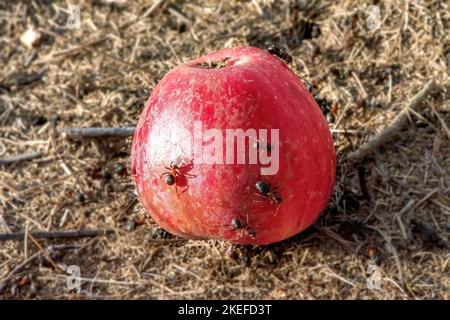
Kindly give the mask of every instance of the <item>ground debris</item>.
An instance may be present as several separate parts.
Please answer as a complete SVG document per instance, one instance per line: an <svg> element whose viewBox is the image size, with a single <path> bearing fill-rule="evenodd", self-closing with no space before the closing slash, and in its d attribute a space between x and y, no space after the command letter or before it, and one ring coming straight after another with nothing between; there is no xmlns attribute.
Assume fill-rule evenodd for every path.
<svg viewBox="0 0 450 320"><path fill-rule="evenodd" d="M411 231L415 239L419 241L427 248L439 247L440 248L450 248L445 242L438 234L434 228L432 228L425 224L415 219L410 221Z"/></svg>
<svg viewBox="0 0 450 320"><path fill-rule="evenodd" d="M0 54L0 160L40 150L41 157L15 164L0 167L0 233L23 231L28 223L30 231L56 231L67 212L71 214L64 224L64 230L96 229L114 229L115 235L80 239L38 239L57 265L80 265L82 277L92 279L82 283L80 294L67 290L65 274L55 277L55 269L30 240L26 251L24 241L5 241L0 244L0 275L11 278L4 284L0 278L1 299L272 299L450 299L447 275L441 270L448 258L448 249L440 248L449 231L447 210L450 206L448 191L449 144L443 123L448 125L449 85L448 8L439 1L423 5L410 2L407 11L403 2L376 1L382 12L381 30L367 30L367 4L351 1L231 1L209 0L200 5L189 1L129 1L120 8L105 1L82 1L80 29L67 29L67 6L60 2L55 8L46 6L47 1L34 1L31 6L18 1L2 1L0 7L0 33L2 38ZM311 83L314 97L329 121L338 155L337 182L330 206L314 226L278 244L257 248L236 247L235 259L225 255L229 243L215 240L186 240L165 233L149 218L132 232L125 231L125 223L136 217L147 216L137 199L130 164L130 144L136 123L147 98L164 74L179 64L212 51L248 44L265 49L271 44L284 48L292 55L291 70ZM405 125L396 137L354 166L349 164L346 157L393 121L403 107L431 78L445 87L438 96L431 95L421 103L425 112L410 111ZM20 37L29 27L28 21L40 24L41 41L37 48L21 46ZM382 290L365 290L368 264L382 265ZM371 198L367 202L358 174L358 165L365 167L364 178ZM74 128L79 138L64 139L64 128ZM124 129L118 135L89 128ZM330 276L330 270L341 279L350 279L355 287ZM421 196L432 193L436 195L422 203ZM406 213L401 211L409 201L415 201ZM263 13L262 17L252 2L257 2ZM101 170L105 168L113 176L109 179ZM204 72L220 72L224 69L212 69Z"/></svg>

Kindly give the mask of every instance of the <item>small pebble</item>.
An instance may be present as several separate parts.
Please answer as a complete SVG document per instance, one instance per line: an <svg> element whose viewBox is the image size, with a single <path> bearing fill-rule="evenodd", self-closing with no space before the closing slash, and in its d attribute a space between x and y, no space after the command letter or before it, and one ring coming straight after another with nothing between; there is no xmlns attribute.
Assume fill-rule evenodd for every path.
<svg viewBox="0 0 450 320"><path fill-rule="evenodd" d="M131 220L127 221L127 222L125 226L125 229L128 231L132 231L136 229L136 224L134 220Z"/></svg>
<svg viewBox="0 0 450 320"><path fill-rule="evenodd" d="M23 45L29 48L31 48L39 46L41 38L41 33L34 28L34 26L29 26L27 30L21 35L20 40Z"/></svg>
<svg viewBox="0 0 450 320"><path fill-rule="evenodd" d="M17 284L13 284L10 289L10 292L12 296L16 296L18 289L18 288Z"/></svg>

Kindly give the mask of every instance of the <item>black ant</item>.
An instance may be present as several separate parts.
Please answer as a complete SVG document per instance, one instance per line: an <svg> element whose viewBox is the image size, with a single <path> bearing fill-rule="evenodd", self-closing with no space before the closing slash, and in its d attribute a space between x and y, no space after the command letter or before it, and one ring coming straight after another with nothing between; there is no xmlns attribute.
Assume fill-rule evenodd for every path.
<svg viewBox="0 0 450 320"><path fill-rule="evenodd" d="M259 192L254 194L265 199L261 201L254 200L254 202L266 203L268 202L271 204L277 204L276 209L273 215L276 216L281 206L282 205L280 205L283 200L283 199L277 190L277 188L273 187L270 183L260 180L256 182L255 186L258 191ZM287 200L291 199L294 195L290 195L290 196Z"/></svg>
<svg viewBox="0 0 450 320"><path fill-rule="evenodd" d="M170 170L159 175L161 179L164 175L165 176L164 180L167 185L171 186L175 184L175 187L177 195L179 195L178 191L177 182L177 181L180 177L187 178L195 177L196 176L186 173L182 174L180 171L181 168L185 166L184 161L180 164L176 164L172 161L169 166L165 166L165 169ZM186 186L186 190L185 188L182 193L184 193L188 188L187 184Z"/></svg>
<svg viewBox="0 0 450 320"><path fill-rule="evenodd" d="M284 49L276 45L270 45L267 49L268 52L273 55L276 56L282 60L286 62L286 64L291 64L293 59L292 60L292 56Z"/></svg>
<svg viewBox="0 0 450 320"><path fill-rule="evenodd" d="M254 238L256 237L256 233L255 230L249 227L248 224L242 223L239 219L235 218L233 218L231 222L231 230L234 231L240 230L243 231L245 230L248 236L252 237L250 238Z"/></svg>
<svg viewBox="0 0 450 320"><path fill-rule="evenodd" d="M256 182L255 186L259 193L254 193L257 195L264 198L268 199L269 203L274 204L278 204L282 202L282 198L276 190L276 188L272 188L271 184L260 180Z"/></svg>

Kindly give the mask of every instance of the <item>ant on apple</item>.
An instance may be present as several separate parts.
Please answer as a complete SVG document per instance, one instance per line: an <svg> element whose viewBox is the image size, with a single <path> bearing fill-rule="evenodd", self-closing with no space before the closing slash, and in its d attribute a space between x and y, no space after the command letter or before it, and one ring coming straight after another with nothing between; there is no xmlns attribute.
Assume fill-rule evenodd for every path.
<svg viewBox="0 0 450 320"><path fill-rule="evenodd" d="M293 59L291 55L284 49L276 45L272 44L267 49L268 52L273 55L279 58L284 61L287 65L291 64Z"/></svg>
<svg viewBox="0 0 450 320"><path fill-rule="evenodd" d="M254 194L264 199L265 200L261 201L254 200L254 202L263 203L267 203L277 205L275 211L273 215L276 216L283 200L283 199L277 190L277 188L272 186L269 182L265 182L265 181L260 180L256 182L255 186L258 191L258 193L255 192ZM290 199L294 196L292 195L287 199Z"/></svg>
<svg viewBox="0 0 450 320"><path fill-rule="evenodd" d="M244 224L238 219L237 218L233 218L231 222L231 227L232 231L233 231L241 230L241 232L245 230L248 236L252 237L250 238L254 238L256 237L256 233L254 229L250 228L248 225L248 223ZM248 220L248 215L247 218Z"/></svg>
<svg viewBox="0 0 450 320"><path fill-rule="evenodd" d="M272 204L278 204L282 202L282 198L280 195L276 190L276 188L272 188L271 184L260 180L256 182L255 186L259 193L254 193L257 195L266 199Z"/></svg>
<svg viewBox="0 0 450 320"><path fill-rule="evenodd" d="M165 169L170 170L159 175L161 179L164 175L165 176L164 181L167 185L171 186L175 184L175 187L177 195L179 196L177 182L180 177L185 178L191 178L196 176L191 174L185 173L181 173L181 169L185 167L186 165L183 160L178 164L173 161L172 161L169 166L165 166ZM188 187L186 184L186 187L181 194L187 191Z"/></svg>

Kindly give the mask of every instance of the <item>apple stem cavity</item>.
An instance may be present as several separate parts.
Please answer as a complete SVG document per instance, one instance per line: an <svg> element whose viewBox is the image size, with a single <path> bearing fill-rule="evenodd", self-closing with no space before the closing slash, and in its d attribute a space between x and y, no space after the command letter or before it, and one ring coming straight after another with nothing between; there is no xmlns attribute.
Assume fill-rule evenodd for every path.
<svg viewBox="0 0 450 320"><path fill-rule="evenodd" d="M198 63L196 66L197 67L205 69L220 69L226 67L228 63L231 58L230 57L226 57L222 59L217 61L213 61L209 60Z"/></svg>

